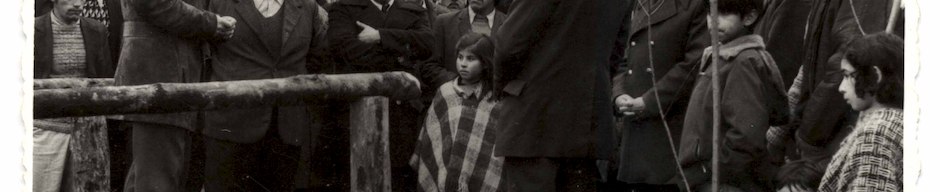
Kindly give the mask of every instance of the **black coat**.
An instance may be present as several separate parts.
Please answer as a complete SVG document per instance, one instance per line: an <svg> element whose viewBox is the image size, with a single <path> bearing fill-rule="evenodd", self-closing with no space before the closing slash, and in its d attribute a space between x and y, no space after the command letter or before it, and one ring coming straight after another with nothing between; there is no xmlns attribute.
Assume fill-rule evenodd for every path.
<svg viewBox="0 0 940 192"><path fill-rule="evenodd" d="M667 133L659 112L660 103L674 141L678 143L682 130L684 115L695 77L697 64L705 47L710 43L707 30L705 1L695 0L662 0L663 4L648 17L640 6L634 7L626 59L623 69L614 79L613 98L625 94L635 98L642 97L646 108L635 116L626 117L620 145L619 180L630 183L665 184L677 173L677 167L674 162ZM657 78L654 88L653 77Z"/></svg>
<svg viewBox="0 0 940 192"><path fill-rule="evenodd" d="M319 19L318 7L313 0L285 0L280 10L282 18L281 37L277 42L265 42L262 37L264 33L262 18L250 0L223 0L210 2L207 9L221 15L233 16L239 23L231 40L214 44L209 81L227 81L289 77L308 73L306 64L314 61L319 44L325 43L317 32L323 27ZM278 132L285 143L297 145L309 139L309 132L312 128L311 115L305 106L265 107L252 109L205 111L205 134L213 138L240 143L253 143L261 140L276 117ZM280 45L279 49L272 50L268 49L267 43ZM272 114L276 108L277 116Z"/></svg>
<svg viewBox="0 0 940 192"><path fill-rule="evenodd" d="M431 43L432 35L426 11L418 2L398 0L394 2L387 12L383 14L370 0L343 0L333 4L329 9L329 23L328 34L330 49L334 59L340 67L340 72L351 72L414 71L414 61L428 59L431 55ZM358 40L357 36L363 29L356 24L357 20L378 30L381 35L381 41L377 43L365 43Z"/></svg>
<svg viewBox="0 0 940 192"><path fill-rule="evenodd" d="M607 157L612 147L613 114L610 94L612 64L609 59L615 54L614 47L618 34L628 15L628 1L574 0L515 0L510 6L507 19L496 34L496 46L494 76L496 89L505 92L497 126L499 132L495 149L496 156L533 157L587 158Z"/></svg>

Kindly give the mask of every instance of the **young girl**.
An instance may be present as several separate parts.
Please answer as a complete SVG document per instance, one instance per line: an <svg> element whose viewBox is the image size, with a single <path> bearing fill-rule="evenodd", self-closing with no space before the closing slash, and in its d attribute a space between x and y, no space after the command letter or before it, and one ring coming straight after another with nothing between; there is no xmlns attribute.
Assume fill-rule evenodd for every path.
<svg viewBox="0 0 940 192"><path fill-rule="evenodd" d="M494 46L490 37L475 33L469 33L458 40L457 47L458 53L456 65L459 74L457 78L440 86L429 109L410 164L418 171L418 181L423 191L495 191L499 189L503 158L493 156L496 130L495 126L498 104L492 99L491 82L491 72L493 65Z"/></svg>
<svg viewBox="0 0 940 192"><path fill-rule="evenodd" d="M903 161L903 147L902 143L903 129L903 39L893 35L881 33L865 36L850 43L841 62L841 67L844 77L838 90L854 110L860 111L859 117L851 133L843 140L839 149L833 157L826 170L819 187L820 192L837 191L902 191Z"/></svg>

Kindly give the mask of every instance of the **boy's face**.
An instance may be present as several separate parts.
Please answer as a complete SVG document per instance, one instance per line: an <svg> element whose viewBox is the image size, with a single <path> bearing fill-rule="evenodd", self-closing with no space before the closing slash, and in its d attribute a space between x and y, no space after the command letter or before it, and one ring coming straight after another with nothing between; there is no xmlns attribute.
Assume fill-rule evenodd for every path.
<svg viewBox="0 0 940 192"><path fill-rule="evenodd" d="M483 70L483 67L480 60L476 55L465 50L460 50L457 56L457 67L458 73L463 82L472 84L480 81L481 77L480 77Z"/></svg>
<svg viewBox="0 0 940 192"><path fill-rule="evenodd" d="M842 93L843 97L846 101L853 109L858 111L862 111L867 109L873 104L874 100L873 96L869 94L862 96L858 95L855 88L857 75L857 71L847 60L843 59L841 62L841 66L843 77L842 81L838 89L839 92Z"/></svg>
<svg viewBox="0 0 940 192"><path fill-rule="evenodd" d="M718 29L719 42L725 43L734 39L741 36L747 35L749 31L747 27L753 24L756 20L756 14L749 14L743 17L737 14L733 14L719 13L717 17L717 28L712 25L712 18L710 14L708 18L707 16L707 21L709 29Z"/></svg>

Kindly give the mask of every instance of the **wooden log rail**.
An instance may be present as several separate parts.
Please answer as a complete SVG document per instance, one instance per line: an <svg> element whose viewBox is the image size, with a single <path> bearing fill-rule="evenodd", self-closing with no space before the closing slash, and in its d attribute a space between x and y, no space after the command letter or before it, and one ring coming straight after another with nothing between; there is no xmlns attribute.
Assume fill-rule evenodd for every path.
<svg viewBox="0 0 940 192"><path fill-rule="evenodd" d="M114 83L114 79L110 78L56 78L52 79L35 79L33 90L50 89L82 88L112 86Z"/></svg>
<svg viewBox="0 0 940 192"><path fill-rule="evenodd" d="M405 72L389 72L382 73L329 75L305 75L276 79L197 83L165 83L131 86L113 86L113 79L38 79L34 81L34 118L46 118L72 116L89 116L115 114L158 113L204 110L248 108L275 105L300 105L320 99L335 98L358 99L351 103L350 120L350 191L391 191L391 179L388 136L389 129L388 118L388 98L399 99L417 98L420 94L416 78Z"/></svg>
<svg viewBox="0 0 940 192"><path fill-rule="evenodd" d="M198 83L164 83L130 86L115 86L93 87L106 84L107 80L74 80L70 82L63 80L35 80L34 88L53 88L87 86L82 88L58 89L39 89L34 91L34 119L74 116L91 116L121 114L167 113L188 111L249 108L274 105L282 106L303 104L329 98L359 98L369 96L384 96L394 99L408 99L420 97L420 91L416 78L405 72L343 74L331 75L301 75L288 78Z"/></svg>

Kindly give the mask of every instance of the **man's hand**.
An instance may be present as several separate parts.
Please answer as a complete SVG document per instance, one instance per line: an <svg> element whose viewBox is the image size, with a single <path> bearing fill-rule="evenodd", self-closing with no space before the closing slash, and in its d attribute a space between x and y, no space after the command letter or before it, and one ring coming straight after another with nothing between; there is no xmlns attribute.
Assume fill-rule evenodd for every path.
<svg viewBox="0 0 940 192"><path fill-rule="evenodd" d="M634 112L642 111L645 110L645 104L643 100L643 97L640 97L629 100L626 104L627 110Z"/></svg>
<svg viewBox="0 0 940 192"><path fill-rule="evenodd" d="M217 15L217 33L224 39L229 39L234 35L234 31L236 26L237 20L232 17L228 16L221 16Z"/></svg>
<svg viewBox="0 0 940 192"><path fill-rule="evenodd" d="M363 28L363 29L358 35L358 40L359 40L365 43L375 43L379 41L381 37L378 31L370 26L358 21L355 23L359 26Z"/></svg>
<svg viewBox="0 0 940 192"><path fill-rule="evenodd" d="M631 111L630 111L628 106L627 105L629 101L633 100L633 98L626 94L622 94L624 95L619 95L615 100L615 106L618 110L618 113L622 113L624 115L632 115L635 114Z"/></svg>

